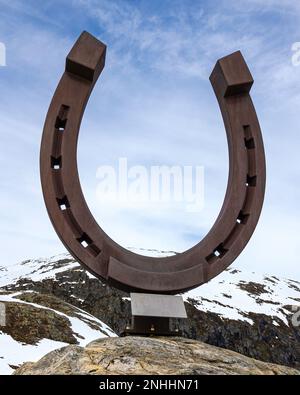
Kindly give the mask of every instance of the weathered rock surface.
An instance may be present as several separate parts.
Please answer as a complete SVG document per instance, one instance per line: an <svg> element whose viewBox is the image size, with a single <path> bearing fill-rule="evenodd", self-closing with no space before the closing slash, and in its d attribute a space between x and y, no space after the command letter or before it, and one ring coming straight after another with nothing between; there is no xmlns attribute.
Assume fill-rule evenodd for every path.
<svg viewBox="0 0 300 395"><path fill-rule="evenodd" d="M93 324L95 331L91 332L91 321L101 321L107 324L119 335L130 321L130 300L129 295L102 283L86 271L72 258L66 254L48 259L29 260L7 268L0 268L0 292L11 294L10 300L6 302L9 316L9 324L6 329L0 327L0 373L3 373L4 362L10 366L29 360L37 360L50 351L58 348L67 343L84 345L102 335ZM177 323L186 338L191 338L213 345L231 350L262 361L284 365L300 369L300 325L293 325L290 319L293 315L292 306L297 307L300 303L300 283L294 280L280 278L241 271L231 268L209 283L184 295L188 318ZM69 322L74 320L74 311L81 322L84 311L89 318L88 327L77 330ZM47 339L58 342L45 349L44 345ZM26 321L26 330L15 323ZM57 331L57 318L64 330ZM20 299L28 304L15 305ZM86 343L82 344L80 335L85 337ZM47 311L41 310L42 306L52 308ZM12 310L18 309L17 316ZM84 334L88 329L89 337ZM80 308L79 317L76 312ZM30 348L31 343L36 346Z"/></svg>
<svg viewBox="0 0 300 395"><path fill-rule="evenodd" d="M0 299L1 307L5 309L5 325L0 325L0 375L12 373L21 363L30 359L35 360L39 359L48 352L69 344L76 344L84 346L91 341L100 337L116 336L104 323L94 317L72 305L67 303L52 295L42 294L34 292L9 292L0 290Z"/></svg>
<svg viewBox="0 0 300 395"><path fill-rule="evenodd" d="M123 338L106 338L93 341L84 348L76 345L71 345L51 352L35 363L26 363L13 373L19 375L78 375L82 374L91 375L119 375L162 374L181 375L185 374L200 375L214 374L219 375L300 375L300 371L283 366L263 362L249 358L235 352L215 347L198 341L182 338L156 338L127 337Z"/></svg>

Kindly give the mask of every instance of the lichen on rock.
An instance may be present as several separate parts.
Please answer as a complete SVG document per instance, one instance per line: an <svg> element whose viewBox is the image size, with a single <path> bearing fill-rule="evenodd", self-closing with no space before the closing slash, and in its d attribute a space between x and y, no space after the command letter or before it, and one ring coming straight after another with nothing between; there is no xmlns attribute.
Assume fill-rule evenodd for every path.
<svg viewBox="0 0 300 395"><path fill-rule="evenodd" d="M13 374L20 375L140 375L159 375L163 374L174 375L291 375L300 375L299 371L283 366L262 362L242 355L235 352L219 348L197 341L183 338L149 337L125 337L121 338L111 338L101 339L91 342L84 348L75 345L71 345L49 353L36 363L25 363Z"/></svg>

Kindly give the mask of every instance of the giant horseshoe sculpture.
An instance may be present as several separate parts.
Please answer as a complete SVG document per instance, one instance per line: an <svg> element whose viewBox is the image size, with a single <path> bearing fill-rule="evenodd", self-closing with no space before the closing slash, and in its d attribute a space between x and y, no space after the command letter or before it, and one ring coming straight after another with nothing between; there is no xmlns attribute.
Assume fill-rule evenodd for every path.
<svg viewBox="0 0 300 395"><path fill-rule="evenodd" d="M208 281L219 274L233 262L245 247L256 227L263 203L265 187L265 158L262 137L256 113L249 94L253 81L251 74L240 52L236 52L218 61L210 77L222 113L228 140L230 167L227 190L223 206L215 223L204 239L192 248L175 256L160 258L148 257L136 254L123 248L111 239L99 226L93 217L84 198L80 183L77 166L77 143L80 125L88 99L96 82L104 67L105 62L106 46L88 33L83 32L66 58L66 69L54 95L46 119L42 138L40 162L42 187L46 205L50 218L57 233L67 249L85 268L102 280L123 290L140 292L173 294L191 289Z"/></svg>

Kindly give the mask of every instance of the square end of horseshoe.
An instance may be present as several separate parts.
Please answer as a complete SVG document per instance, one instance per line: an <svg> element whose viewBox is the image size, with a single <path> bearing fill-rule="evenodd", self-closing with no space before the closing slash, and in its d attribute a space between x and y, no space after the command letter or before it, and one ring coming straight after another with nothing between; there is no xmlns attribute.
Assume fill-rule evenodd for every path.
<svg viewBox="0 0 300 395"><path fill-rule="evenodd" d="M218 89L223 97L233 96L238 94L249 93L254 82L253 78L241 52L238 51L223 58L219 59L210 77L211 82L214 87L218 87Z"/></svg>
<svg viewBox="0 0 300 395"><path fill-rule="evenodd" d="M66 59L66 72L68 72L91 82L95 83L97 79L101 73L104 67L105 63L106 47L103 43L87 32L83 32L78 39L72 48Z"/></svg>

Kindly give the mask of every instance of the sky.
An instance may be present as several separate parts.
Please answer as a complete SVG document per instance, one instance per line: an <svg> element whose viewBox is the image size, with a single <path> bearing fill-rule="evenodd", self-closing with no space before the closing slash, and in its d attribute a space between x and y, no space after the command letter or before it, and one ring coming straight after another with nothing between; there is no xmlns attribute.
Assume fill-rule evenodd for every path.
<svg viewBox="0 0 300 395"><path fill-rule="evenodd" d="M1 243L0 266L9 265L21 260L60 253L65 251L48 218L42 196L39 174L39 150L44 121L51 98L64 69L65 57L82 31L88 31L107 45L106 66L92 94L82 122L78 150L78 162L82 189L92 212L101 227L115 240L125 247L182 251L193 246L205 236L218 216L226 191L228 172L228 152L225 132L219 108L209 81L209 76L217 59L241 49L255 80L251 93L261 125L265 145L267 164L267 186L264 206L260 221L250 242L234 264L239 268L299 279L300 215L299 150L300 67L292 63L292 45L300 40L300 2L292 0L112 0L0 1L0 42L6 46L6 67L0 66L0 230ZM166 203L131 205L99 200L97 196L97 168L107 165L116 166L119 158L127 158L129 166L142 165L148 167L157 165L204 166L204 208L198 212L188 212L183 204Z"/></svg>

